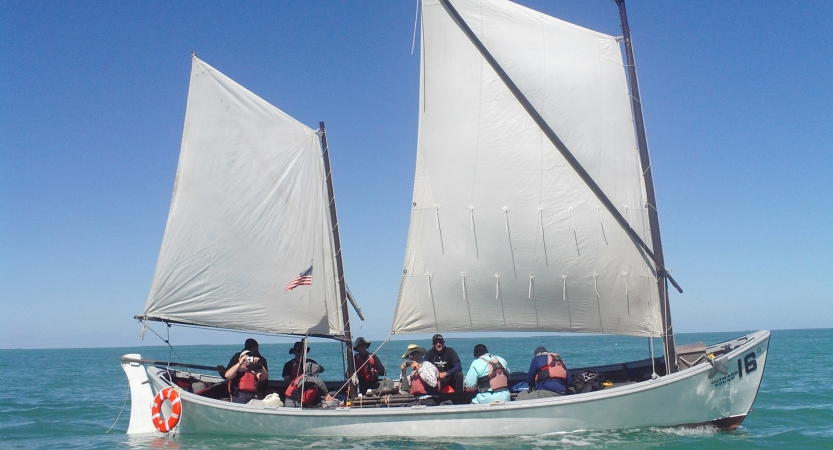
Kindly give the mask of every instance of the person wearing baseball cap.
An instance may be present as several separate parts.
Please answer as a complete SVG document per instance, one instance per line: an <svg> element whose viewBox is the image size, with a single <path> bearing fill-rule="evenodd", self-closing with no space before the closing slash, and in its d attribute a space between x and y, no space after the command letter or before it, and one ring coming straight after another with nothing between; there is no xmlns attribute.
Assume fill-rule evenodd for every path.
<svg viewBox="0 0 833 450"><path fill-rule="evenodd" d="M432 338L432 348L425 353L424 360L430 362L436 366L439 372L440 387L441 391L447 393L449 387L459 394L464 392L464 377L461 362L457 353L453 348L445 346L445 340L441 334L435 334Z"/></svg>
<svg viewBox="0 0 833 450"><path fill-rule="evenodd" d="M548 351L545 347L539 346L534 351L534 356L531 362L527 375L527 382L529 389L518 394L516 400L523 400L552 397L563 395L566 393L567 389L573 382L572 376L559 355Z"/></svg>

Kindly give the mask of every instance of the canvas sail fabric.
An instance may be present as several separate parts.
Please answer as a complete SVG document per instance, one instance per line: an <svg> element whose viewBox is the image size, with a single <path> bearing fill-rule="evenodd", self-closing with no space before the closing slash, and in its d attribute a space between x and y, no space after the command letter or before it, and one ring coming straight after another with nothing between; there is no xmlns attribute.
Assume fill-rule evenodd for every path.
<svg viewBox="0 0 833 450"><path fill-rule="evenodd" d="M272 333L338 335L342 333L336 292L334 252L320 142L316 131L305 126L233 81L194 56L179 164L167 225L151 289L144 312L148 317L204 326ZM312 285L285 291L285 285L312 264Z"/></svg>
<svg viewBox="0 0 833 450"><path fill-rule="evenodd" d="M654 266L558 152L439 2L424 0L422 18L420 115L413 205L399 297L392 329L396 334L461 331L556 331L593 332L656 337L662 332ZM644 189L621 50L615 38L565 22L509 2L496 0L453 0L452 4L505 71L645 242L651 241Z"/></svg>

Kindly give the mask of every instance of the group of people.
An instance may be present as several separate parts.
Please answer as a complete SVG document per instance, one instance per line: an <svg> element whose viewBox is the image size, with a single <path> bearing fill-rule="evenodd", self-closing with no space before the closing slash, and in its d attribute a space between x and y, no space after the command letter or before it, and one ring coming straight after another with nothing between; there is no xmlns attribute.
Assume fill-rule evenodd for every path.
<svg viewBox="0 0 833 450"><path fill-rule="evenodd" d="M485 344L477 344L472 351L474 359L464 376L461 360L454 349L445 345L442 334L432 336L432 347L428 350L416 344L410 344L401 358L405 360L400 367L400 388L416 397L416 403L424 405L436 405L440 394L460 394L476 390L472 403L485 404L501 401L510 402L509 379L510 371L506 360L489 352ZM282 376L287 383L285 406L317 406L322 400L331 401L326 385L318 376L325 368L305 355L311 350L300 340L288 351L294 357L284 364ZM269 375L267 360L260 354L257 341L251 338L246 340L243 350L232 357L223 374L228 381L231 402L246 403L256 398L258 391L263 391ZM572 377L561 357L541 346L536 348L527 373L528 390L518 393L517 400L552 397L565 394L568 386L572 384ZM353 381L358 387L360 393L379 388L380 380L387 372L379 358L369 352L370 343L360 336L354 343L356 373Z"/></svg>
<svg viewBox="0 0 833 450"><path fill-rule="evenodd" d="M308 357L301 367L305 354L303 341L299 341L288 351L294 357L284 364L282 377L288 384L286 391L284 405L293 407L304 406L310 406L318 404L323 400L331 400L325 383L317 376L324 371L324 367ZM229 381L228 386L231 401L235 403L247 403L257 397L258 392L263 392L269 375L267 360L259 353L259 343L254 339L250 338L245 341L243 350L234 354L223 372L223 377ZM308 346L306 352L310 351Z"/></svg>
<svg viewBox="0 0 833 450"><path fill-rule="evenodd" d="M500 401L507 402L511 400L509 381L510 371L506 360L499 356L490 353L484 344L477 344L472 351L474 359L464 377L461 362L458 355L454 349L446 346L442 335L437 334L432 337L432 348L428 351L416 344L410 344L402 358L408 360L400 366L402 387L415 396L420 404L429 405L437 404L439 394L462 393L466 391L477 391L471 403L484 404ZM559 355L549 352L543 347L537 347L530 365L527 378L529 389L518 394L517 400L552 397L565 394L568 386L572 383L572 377Z"/></svg>

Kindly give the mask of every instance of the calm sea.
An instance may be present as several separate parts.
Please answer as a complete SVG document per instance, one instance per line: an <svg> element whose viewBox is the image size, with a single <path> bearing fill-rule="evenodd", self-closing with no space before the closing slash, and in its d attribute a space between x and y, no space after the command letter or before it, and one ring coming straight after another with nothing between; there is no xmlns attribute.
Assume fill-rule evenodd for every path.
<svg viewBox="0 0 833 450"><path fill-rule="evenodd" d="M171 448L194 449L259 448L386 448L441 449L496 448L517 450L523 448L620 448L633 449L656 448L724 448L728 449L761 448L833 448L833 329L773 331L763 384L752 411L739 429L732 432L720 432L708 427L692 428L654 428L600 432L586 432L494 439L412 440L400 439L296 438L249 438L237 436L179 436L174 439L147 437L138 438L126 436L130 410L126 378L119 364L119 357L127 353L140 353L147 358L167 359L171 351L166 347L30 350L0 350L0 379L5 381L0 393L0 448ZM644 358L648 355L648 340L608 336L548 336L532 338L449 339L448 344L458 350L466 367L470 360L471 347L482 340L493 353L503 356L512 368L525 371L534 347L542 345L563 355L569 367L574 367ZM238 346L185 346L176 348L176 355L184 362L207 365L225 364ZM338 343L314 343L311 356L328 369L324 374L336 379L343 369ZM274 378L288 357L289 344L262 345L261 351L269 361ZM678 334L678 344L702 341L708 344L730 339L744 333ZM390 352L384 349L379 354L393 373L407 341L393 341Z"/></svg>

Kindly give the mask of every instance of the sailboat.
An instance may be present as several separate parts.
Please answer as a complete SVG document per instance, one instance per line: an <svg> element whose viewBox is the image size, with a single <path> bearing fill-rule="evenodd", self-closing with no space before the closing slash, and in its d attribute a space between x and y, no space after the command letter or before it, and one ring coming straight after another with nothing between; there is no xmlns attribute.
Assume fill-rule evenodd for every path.
<svg viewBox="0 0 833 450"><path fill-rule="evenodd" d="M558 432L708 424L723 429L736 429L750 411L762 379L768 352L769 331L760 331L712 345L675 346L667 287L679 288L665 267L650 165L624 1L617 0L624 34L621 39L574 25L504 0L423 0L421 21L419 125L414 195L400 291L391 330L393 334L472 332L576 332L634 336L662 340L662 356L589 368L613 384L599 391L534 400L433 406L362 407L359 402L329 410L234 404L202 391L182 387L184 381L222 388L223 379L128 355L121 359L133 394L129 434L153 431L149 407L154 395L169 387L179 393L177 432L262 435L450 437L527 435ZM152 289L142 319L267 333L330 337L350 343L349 319L324 129L308 129L195 58L175 192ZM311 264L314 276L309 291L283 293L281 284ZM161 413L171 416L166 402ZM348 357L349 374L356 370Z"/></svg>

